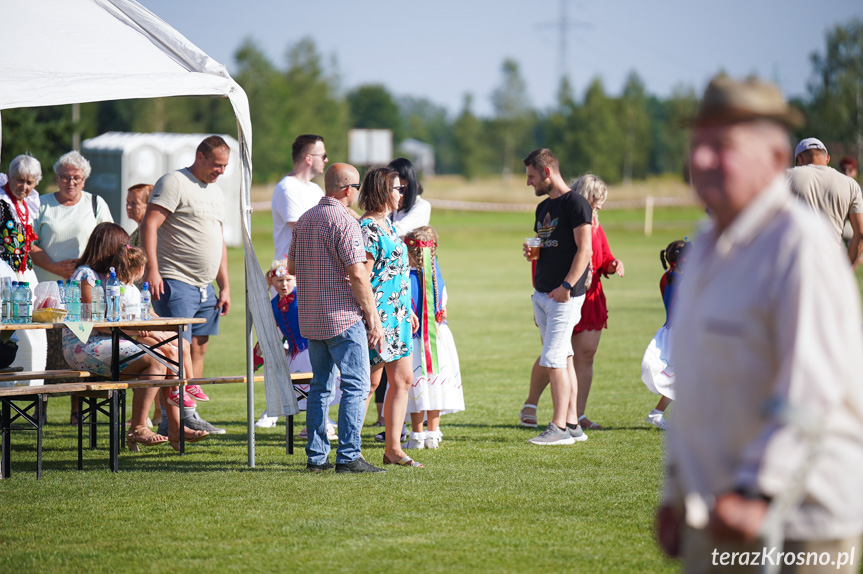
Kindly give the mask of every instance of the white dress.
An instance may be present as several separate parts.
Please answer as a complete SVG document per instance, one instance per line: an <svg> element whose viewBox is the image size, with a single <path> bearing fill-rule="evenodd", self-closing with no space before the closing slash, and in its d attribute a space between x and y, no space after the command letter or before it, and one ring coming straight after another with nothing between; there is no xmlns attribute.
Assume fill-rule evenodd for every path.
<svg viewBox="0 0 863 574"><path fill-rule="evenodd" d="M458 354L450 328L446 322L437 323L437 343L438 373L423 374L423 345L419 336L413 340L413 366L414 382L409 391L406 421L410 421L409 413L440 410L442 415L465 410ZM445 286L442 293L442 308L446 306L447 298Z"/></svg>
<svg viewBox="0 0 863 574"><path fill-rule="evenodd" d="M671 359L671 344L670 329L664 325L658 329L645 351L642 361L642 380L649 390L655 394L661 395L673 400L675 399L674 383L675 375Z"/></svg>

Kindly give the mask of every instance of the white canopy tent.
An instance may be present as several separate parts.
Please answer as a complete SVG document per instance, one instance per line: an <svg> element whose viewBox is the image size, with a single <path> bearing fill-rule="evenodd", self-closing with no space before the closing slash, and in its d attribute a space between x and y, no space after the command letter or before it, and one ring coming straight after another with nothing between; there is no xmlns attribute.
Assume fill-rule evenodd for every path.
<svg viewBox="0 0 863 574"><path fill-rule="evenodd" d="M247 418L249 441L249 465L254 466L254 412L251 319L257 326L265 361L268 408L284 415L295 415L298 410L278 332L272 317L266 285L252 247L250 232L250 191L252 163L251 153L252 131L248 102L245 92L230 76L224 66L215 61L162 20L133 0L0 0L0 18L5 23L0 44L0 109L57 105L122 99L179 96L207 96L228 97L237 119L242 171L240 200L246 268L246 302ZM34 37L33 26L37 26L39 34Z"/></svg>

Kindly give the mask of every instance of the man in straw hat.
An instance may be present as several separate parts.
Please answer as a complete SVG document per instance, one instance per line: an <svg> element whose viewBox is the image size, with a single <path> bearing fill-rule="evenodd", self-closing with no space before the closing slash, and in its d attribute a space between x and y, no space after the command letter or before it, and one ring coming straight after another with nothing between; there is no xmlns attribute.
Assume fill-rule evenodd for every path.
<svg viewBox="0 0 863 574"><path fill-rule="evenodd" d="M791 196L783 175L791 160L788 128L802 124L800 113L790 108L777 88L752 78L741 82L718 76L709 83L693 125L691 157L693 188L709 209L712 216L694 243L678 294L673 338L679 392L667 439L667 475L663 501L657 516L657 539L667 555L682 556L686 572L757 572L767 565L790 571L856 572L861 553L863 511L863 389L858 380L863 368L863 338L858 288L827 224Z"/></svg>

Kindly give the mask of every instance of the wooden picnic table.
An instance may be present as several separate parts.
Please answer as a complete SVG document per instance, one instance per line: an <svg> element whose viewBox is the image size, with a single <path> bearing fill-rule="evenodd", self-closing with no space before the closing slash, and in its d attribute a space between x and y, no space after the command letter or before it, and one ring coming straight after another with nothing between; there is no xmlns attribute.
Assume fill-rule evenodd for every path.
<svg viewBox="0 0 863 574"><path fill-rule="evenodd" d="M127 387L121 380L119 351L121 340L129 341L138 348L139 352L127 358L125 362L131 362L147 353L176 374L178 380L185 379L183 363L183 346L179 341L188 325L206 323L204 318L182 318L160 317L149 320L138 320L111 322L107 321L91 322L93 328L110 329L112 340L111 374L109 384L96 389L94 384L78 390L84 404L78 424L79 433L79 470L82 466L81 445L84 414L89 414L91 448L95 448L95 421L98 411L108 415L110 428L109 453L111 471L118 472L118 456L122 438L123 427L122 422L125 418L125 391ZM23 387L0 398L2 405L0 430L3 434L3 461L0 477L9 476L9 433L12 429L10 407L38 430L38 460L37 476L41 476L41 405L44 393L39 392L40 386ZM16 330L42 330L61 329L66 327L66 323L37 323L15 324L0 323L0 331ZM176 334L154 345L148 345L136 340L132 332L143 331L176 331ZM0 373L0 382L38 379L37 373L25 373L20 370L16 373ZM160 347L176 341L178 350L178 360L174 361L159 351ZM35 419L26 414L30 407L20 409L10 403L16 400L32 400ZM185 453L183 416L180 420L180 455ZM80 372L68 371L70 378L88 376ZM184 386L179 384L180 392L179 403L184 404ZM55 394L60 389L53 389L50 394Z"/></svg>

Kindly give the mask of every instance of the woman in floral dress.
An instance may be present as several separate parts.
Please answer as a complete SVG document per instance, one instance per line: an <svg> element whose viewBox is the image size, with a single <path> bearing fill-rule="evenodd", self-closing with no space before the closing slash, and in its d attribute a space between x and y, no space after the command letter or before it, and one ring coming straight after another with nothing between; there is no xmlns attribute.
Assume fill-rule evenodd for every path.
<svg viewBox="0 0 863 574"><path fill-rule="evenodd" d="M1 275L18 282L28 282L31 290L35 289L37 282L30 255L32 242L37 239L34 229L40 209L39 193L35 189L42 177L41 165L37 159L28 155L19 155L13 159L9 166L7 182L0 187L0 238L2 242L0 249L0 258L5 263ZM47 349L45 332L41 330L21 330L16 333L20 341L17 356L11 366L21 366L27 371L44 371ZM42 385L42 380L18 381L9 385ZM0 386L7 386L1 382Z"/></svg>
<svg viewBox="0 0 863 574"><path fill-rule="evenodd" d="M412 333L418 326L416 316L412 313L407 249L388 218L389 213L398 207L400 195L404 189L395 170L388 167L377 167L367 171L360 190L359 207L366 210L360 221L367 258L366 264L371 276L372 288L385 336L379 349L370 349L371 373L371 390L366 400L366 407L380 381L385 369L390 386L384 403L386 437L383 463L414 467L422 467L404 452L400 440L402 425L405 419L409 389L413 382L412 345Z"/></svg>

